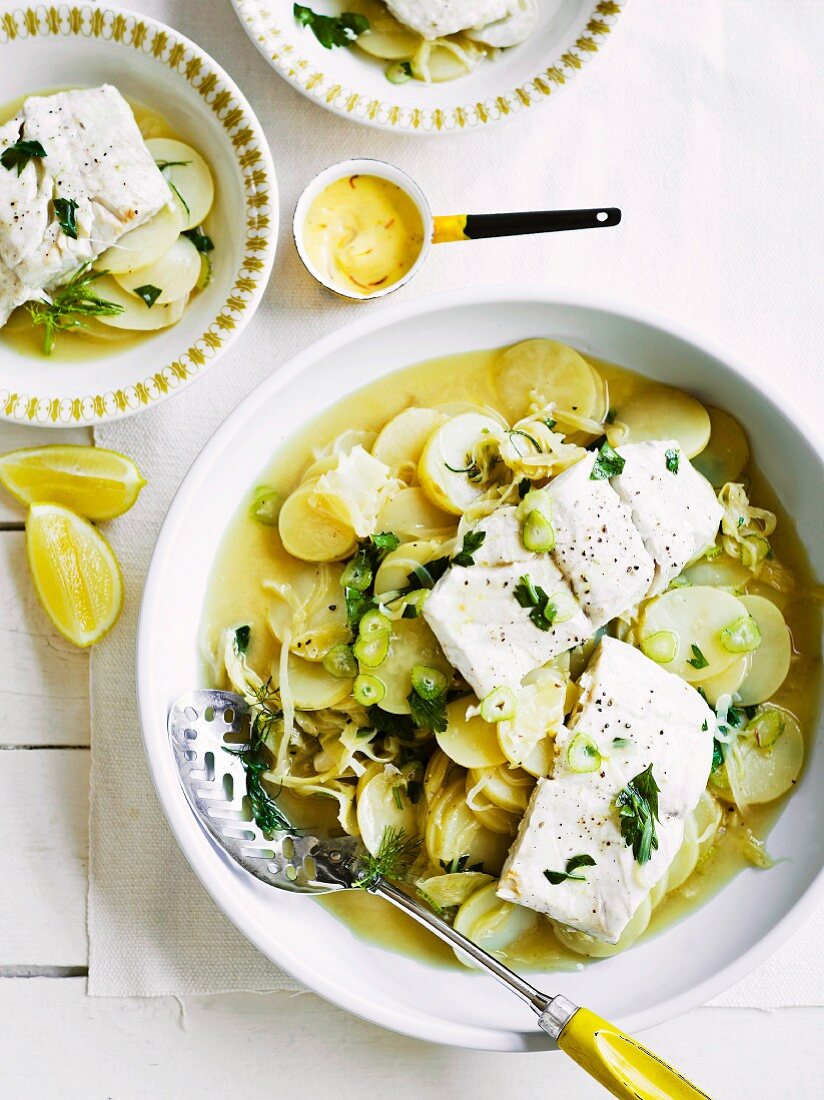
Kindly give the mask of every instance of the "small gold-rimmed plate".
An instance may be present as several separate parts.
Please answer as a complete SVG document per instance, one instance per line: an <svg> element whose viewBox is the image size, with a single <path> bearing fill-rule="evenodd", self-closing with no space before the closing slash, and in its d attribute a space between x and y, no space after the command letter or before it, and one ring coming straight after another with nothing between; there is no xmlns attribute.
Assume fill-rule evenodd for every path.
<svg viewBox="0 0 824 1100"><path fill-rule="evenodd" d="M292 2L265 0L230 0L253 43L276 72L315 103L343 117L370 126L399 133L432 135L483 129L552 98L586 67L605 45L626 0L541 0L538 27L524 43L501 51L496 57L482 62L471 72L454 80L428 84L413 79L397 86L386 78L386 62L369 57L359 48L324 49L309 27L299 26L294 17ZM336 15L348 10L344 0L316 0L307 6L321 14Z"/></svg>
<svg viewBox="0 0 824 1100"><path fill-rule="evenodd" d="M87 3L27 7L0 0L0 105L46 90L114 84L126 98L160 114L182 138L196 146L210 163L216 184L216 200L209 219L214 242L212 282L192 300L178 323L136 342L111 342L103 352L88 358L32 355L0 337L0 419L52 427L86 425L132 415L179 391L206 371L245 327L261 300L273 263L277 239L278 201L276 178L266 139L244 96L228 75L201 48L171 28L148 17L122 9Z"/></svg>

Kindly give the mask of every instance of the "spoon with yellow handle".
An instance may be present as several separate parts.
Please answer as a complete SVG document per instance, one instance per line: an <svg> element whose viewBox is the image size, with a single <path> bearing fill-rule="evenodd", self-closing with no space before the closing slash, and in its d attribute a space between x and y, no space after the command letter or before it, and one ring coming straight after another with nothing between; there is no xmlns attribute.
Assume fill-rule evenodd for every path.
<svg viewBox="0 0 824 1100"><path fill-rule="evenodd" d="M433 216L424 191L412 178L393 165L375 159L347 160L324 170L309 183L298 201L293 218L293 231L296 249L308 272L321 284L341 297L362 301L382 297L408 283L427 260L433 244L612 227L621 223L621 211L615 207Z"/></svg>
<svg viewBox="0 0 824 1100"><path fill-rule="evenodd" d="M224 691L196 690L185 693L172 706L167 723L170 741L184 795L204 831L228 856L261 881L274 887L308 895L357 888L384 898L458 951L521 998L537 1015L539 1027L573 1060L620 1100L710 1100L706 1094L629 1035L561 995L547 996L456 930L419 901L389 880L400 876L415 857L419 844L398 830L386 829L376 855L369 855L358 838L314 835L295 829L260 785L256 745L242 740L243 721L250 707L241 696ZM256 808L252 819L243 802Z"/></svg>

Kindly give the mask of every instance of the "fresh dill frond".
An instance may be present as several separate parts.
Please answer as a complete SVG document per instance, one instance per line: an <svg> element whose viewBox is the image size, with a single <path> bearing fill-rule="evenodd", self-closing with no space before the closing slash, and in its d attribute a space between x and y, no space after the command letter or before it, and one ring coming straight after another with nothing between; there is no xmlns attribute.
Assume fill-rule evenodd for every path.
<svg viewBox="0 0 824 1100"><path fill-rule="evenodd" d="M356 887L369 891L382 878L397 880L402 879L418 855L421 845L421 838L411 837L402 829L388 827L384 830L377 853L364 857Z"/></svg>
<svg viewBox="0 0 824 1100"><path fill-rule="evenodd" d="M89 261L81 266L69 282L52 292L51 301L44 299L29 303L27 307L33 324L44 326L43 352L48 356L52 353L57 333L87 327L89 318L121 315L125 307L102 298L94 292L93 283L105 273L91 270Z"/></svg>

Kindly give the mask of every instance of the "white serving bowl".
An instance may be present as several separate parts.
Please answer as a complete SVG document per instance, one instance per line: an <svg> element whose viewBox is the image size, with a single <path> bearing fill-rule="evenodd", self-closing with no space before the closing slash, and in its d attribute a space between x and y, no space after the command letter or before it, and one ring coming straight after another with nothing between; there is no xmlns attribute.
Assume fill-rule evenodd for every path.
<svg viewBox="0 0 824 1100"><path fill-rule="evenodd" d="M138 696L145 746L159 797L182 850L218 905L262 952L323 997L376 1023L421 1038L460 1046L511 1051L545 1047L530 1011L491 980L471 972L435 968L365 942L308 898L274 891L232 864L202 832L184 799L166 732L167 708L181 692L202 685L196 636L209 575L218 546L246 487L252 485L274 451L300 424L350 391L391 370L432 357L507 344L530 337L551 336L734 411L749 431L753 454L795 522L818 576L824 575L824 499L821 492L824 449L774 395L739 364L674 323L593 298L572 297L539 290L471 289L387 308L325 338L273 374L238 407L199 455L172 503L158 539L145 587L137 647ZM534 975L535 983L551 994L559 992L633 1031L650 1026L704 1002L751 970L789 935L824 893L824 752L815 745L800 782L770 834L769 849L780 862L768 873L750 868L685 919L620 956L586 966L577 972Z"/></svg>
<svg viewBox="0 0 824 1100"><path fill-rule="evenodd" d="M539 23L532 35L521 45L503 51L493 60L483 61L474 71L459 79L428 85L413 79L402 85L391 84L383 73L386 65L355 48L324 49L309 28L296 24L292 2L273 3L269 0L231 0L242 25L258 50L281 77L319 106L342 117L372 127L413 136L440 135L484 129L555 98L565 86L587 68L606 45L626 0L539 0ZM337 14L347 9L346 0L316 0L308 6L323 14Z"/></svg>
<svg viewBox="0 0 824 1100"><path fill-rule="evenodd" d="M0 339L0 418L52 427L89 424L134 414L179 391L213 365L250 320L263 295L274 259L279 221L276 177L266 139L244 96L228 75L198 46L171 28L144 15L117 8L87 4L26 7L0 0L0 105L39 91L112 83L127 97L156 111L205 155L216 179L216 201L210 216L215 244L213 281L196 297L177 324L131 346L112 343L108 352L87 360L35 357L18 352Z"/></svg>

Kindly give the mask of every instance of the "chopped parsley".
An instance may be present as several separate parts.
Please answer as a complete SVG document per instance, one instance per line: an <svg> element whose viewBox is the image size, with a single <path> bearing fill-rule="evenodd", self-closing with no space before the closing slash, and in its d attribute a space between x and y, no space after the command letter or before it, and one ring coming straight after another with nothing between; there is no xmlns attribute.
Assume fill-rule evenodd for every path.
<svg viewBox="0 0 824 1100"><path fill-rule="evenodd" d="M40 142L35 140L19 140L13 144L6 147L0 157L0 164L11 172L16 167L18 178L29 161L37 158L42 158L48 155Z"/></svg>
<svg viewBox="0 0 824 1100"><path fill-rule="evenodd" d="M551 431L555 428L557 424L557 419L551 418L544 418L543 422L547 428Z"/></svg>
<svg viewBox="0 0 824 1100"><path fill-rule="evenodd" d="M349 560L341 576L348 626L353 632L357 632L361 620L366 612L372 610L377 606L373 594L374 579L378 568L385 557L399 546L400 541L396 535L390 532L382 532L362 541L354 557Z"/></svg>
<svg viewBox="0 0 824 1100"><path fill-rule="evenodd" d="M695 643L692 643L690 648L693 655L692 658L687 658L687 663L697 670L707 668L709 663L700 649Z"/></svg>
<svg viewBox="0 0 824 1100"><path fill-rule="evenodd" d="M649 861L653 850L658 849L658 840L655 827L658 820L658 795L660 790L654 778L651 765L646 769L634 777L618 794L615 804L619 814L622 837L626 846L631 846L636 863L643 864Z"/></svg>
<svg viewBox="0 0 824 1100"><path fill-rule="evenodd" d="M519 498L522 500L531 489L531 481L527 478L522 478L517 485Z"/></svg>
<svg viewBox="0 0 824 1100"><path fill-rule="evenodd" d="M678 449L667 449L665 452L665 457L666 467L668 471L674 474L678 474L680 457Z"/></svg>
<svg viewBox="0 0 824 1100"><path fill-rule="evenodd" d="M369 29L370 24L366 17L358 13L346 12L337 17L320 14L303 5L294 4L293 13L297 23L310 28L321 45L327 49L350 46L362 33Z"/></svg>
<svg viewBox="0 0 824 1100"><path fill-rule="evenodd" d="M612 743L613 747L620 748L625 747L631 744L631 739L623 737L614 737Z"/></svg>
<svg viewBox="0 0 824 1100"><path fill-rule="evenodd" d="M199 253L207 253L214 250L214 244L212 240L208 235L204 233L202 227L199 226L194 228L184 231L182 235L188 238L195 247Z"/></svg>
<svg viewBox="0 0 824 1100"><path fill-rule="evenodd" d="M474 565L474 554L483 544L487 533L483 531L469 531L464 537L461 549L452 559L452 564L464 567L468 567Z"/></svg>
<svg viewBox="0 0 824 1100"><path fill-rule="evenodd" d="M586 854L582 854L570 858L566 864L565 871L561 872L546 870L543 873L547 880L553 885L557 885L566 880L581 881L586 881L585 875L574 874L575 871L582 867L596 866L596 861L590 856Z"/></svg>
<svg viewBox="0 0 824 1100"><path fill-rule="evenodd" d="M251 630L251 626L247 624L238 627L235 631L235 647L239 655L243 655L247 652L250 640Z"/></svg>
<svg viewBox="0 0 824 1100"><path fill-rule="evenodd" d="M61 229L66 236L77 240L76 212L78 208L78 204L74 199L55 198L53 203L56 215Z"/></svg>
<svg viewBox="0 0 824 1100"><path fill-rule="evenodd" d="M412 673L412 690L408 696L412 721L416 728L429 730L434 733L444 732L448 724L446 708L447 698L447 680L439 670L429 669L424 666L414 666Z"/></svg>
<svg viewBox="0 0 824 1100"><path fill-rule="evenodd" d="M609 479L620 474L625 466L625 459L616 452L606 439L599 448L590 476L590 480L604 480Z"/></svg>
<svg viewBox="0 0 824 1100"><path fill-rule="evenodd" d="M467 873L478 872L483 873L484 867L482 861L469 866L469 861L470 857L469 853L464 853L459 856L453 857L451 861L439 860L440 866L445 874Z"/></svg>
<svg viewBox="0 0 824 1100"><path fill-rule="evenodd" d="M725 762L726 750L726 746L721 742L714 738L713 745L713 753L711 770L714 774Z"/></svg>
<svg viewBox="0 0 824 1100"><path fill-rule="evenodd" d="M514 597L522 608L530 608L529 618L535 626L544 631L550 630L557 613L557 608L543 588L535 585L528 574L523 574L514 590Z"/></svg>
<svg viewBox="0 0 824 1100"><path fill-rule="evenodd" d="M146 284L134 289L134 293L141 298L150 310L162 293L161 289L150 284Z"/></svg>
<svg viewBox="0 0 824 1100"><path fill-rule="evenodd" d="M705 719L702 724L702 732L707 732L709 727L708 728L708 723L706 719Z"/></svg>

